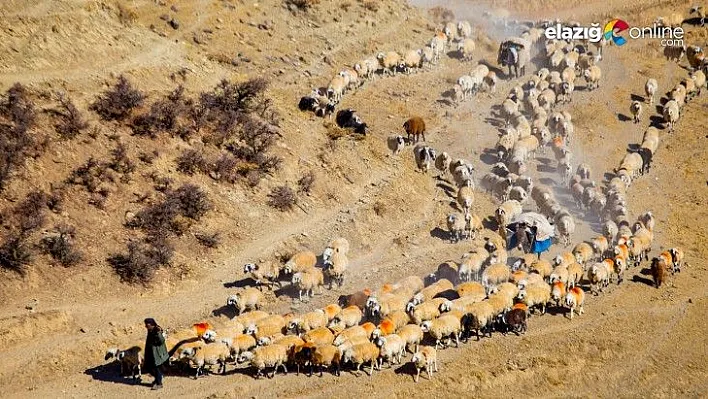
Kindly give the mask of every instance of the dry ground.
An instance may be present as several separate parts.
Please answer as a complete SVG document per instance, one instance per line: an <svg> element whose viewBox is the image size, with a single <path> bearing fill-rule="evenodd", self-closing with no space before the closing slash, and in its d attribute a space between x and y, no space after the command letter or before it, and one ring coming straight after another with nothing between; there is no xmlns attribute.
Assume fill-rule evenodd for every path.
<svg viewBox="0 0 708 399"><path fill-rule="evenodd" d="M166 155L154 167L183 181L194 180L207 188L218 206L204 223L227 233L223 246L214 252L198 251L188 236L177 243L182 273L164 271L150 288L122 285L105 263L105 254L122 248L128 233L121 226L133 193L146 190L141 181L120 189L105 212L85 206L85 198L73 198L63 218L75 223L91 264L63 271L38 262L24 280L4 274L0 294L0 381L4 397L124 397L142 394L146 390L117 380L100 368L106 346L142 342L144 316L154 316L165 326L184 326L209 316L233 290L224 285L242 279L241 265L249 260L269 259L295 248L321 249L329 238L341 234L353 242L351 276L343 289L326 292L307 304L292 303L288 296L269 297L267 311L304 311L336 300L338 295L410 275L431 273L440 261L458 258L471 244L449 244L438 236L451 206L432 177L415 172L409 148L398 158L388 157L384 141L410 114L420 114L429 120L431 145L474 162L480 174L489 170L482 151L495 143L496 129L484 121L515 82L504 81L495 95L482 94L456 108L446 103L441 94L474 65L446 56L437 67L409 76L379 79L346 96L341 106L356 108L373 129L365 141L341 140L330 146L321 120L296 110L297 99L316 85L324 85L337 68L380 50L418 48L430 38L433 25L424 11L393 1L382 1L377 12L367 10L354 0L347 9L327 0L307 14L292 14L274 0L252 3L232 1L175 1L163 6L151 1L123 1L136 15L120 23L115 4L95 1L66 0L60 1L10 1L0 4L0 90L19 80L36 90L68 90L84 107L113 75L124 73L153 95L175 87L169 75L185 67L189 91L211 88L219 79L263 75L272 81L271 93L283 117L284 138L276 151L285 158L285 168L256 190L214 184L206 177L187 178L174 172L173 158L187 144L173 139L135 139L118 130L133 151L162 147ZM662 142L650 174L639 179L628 191L631 217L651 208L658 220L653 254L672 245L685 248L690 266L668 288L654 289L638 267L624 284L599 297L589 298L585 314L571 322L560 314L532 318L526 336L500 336L441 352L440 373L415 385L406 366L378 373L372 378L345 373L340 377L277 376L274 380L256 380L241 371L194 380L171 376L158 396L221 397L325 397L369 394L424 397L446 392L451 396L612 397L703 397L707 395L705 316L708 312L705 231L699 227L705 220L708 97L705 93L686 107L674 135L662 132ZM646 76L658 78L662 92L686 75L686 70L664 60L657 45L635 42L621 48L608 48L599 91L577 90L569 107L576 125L575 159L591 164L596 180L619 163L628 143L638 143L652 113L647 112L640 126L620 120L619 114L627 114L631 94L641 95ZM633 24L645 23L671 9L687 11L689 2L589 1L571 9L572 3L551 0L510 8L519 19L554 17L545 11L551 9L560 17L588 22L619 16ZM89 143L78 141L59 145L29 165L6 195L18 199L32 187L46 188L92 154L106 154L106 138ZM318 180L313 193L302 201L302 208L282 215L264 205L268 187L284 182L294 183L304 170L314 170ZM451 4L459 17L476 18L491 2ZM495 43L480 41L477 57L495 65ZM599 226L576 213L583 222L573 241L589 238ZM475 208L479 214L490 215L496 202L479 192ZM706 45L706 29L689 28L688 42ZM533 174L540 179L556 179L539 161ZM181 25L176 31L159 18L163 13L176 17ZM23 307L31 297L39 300L38 312L29 315ZM503 29L488 27L494 39ZM223 61L239 58L238 66Z"/></svg>

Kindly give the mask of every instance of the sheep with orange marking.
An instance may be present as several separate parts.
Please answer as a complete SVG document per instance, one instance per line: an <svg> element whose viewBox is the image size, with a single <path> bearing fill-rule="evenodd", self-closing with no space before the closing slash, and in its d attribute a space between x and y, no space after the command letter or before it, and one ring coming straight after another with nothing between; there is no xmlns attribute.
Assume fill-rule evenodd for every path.
<svg viewBox="0 0 708 399"><path fill-rule="evenodd" d="M565 297L565 305L569 310L569 316L571 321L575 312L579 315L582 315L584 311L583 307L585 298L585 294L583 290L579 287L574 287L568 291Z"/></svg>
<svg viewBox="0 0 708 399"><path fill-rule="evenodd" d="M555 302L557 307L561 306L561 301L565 301L566 291L566 285L562 282L558 281L553 283L551 291L551 299Z"/></svg>
<svg viewBox="0 0 708 399"><path fill-rule="evenodd" d="M486 291L483 285L477 282L467 282L458 284L455 289L458 294L460 298L469 297L473 298L478 301L483 300L486 296Z"/></svg>
<svg viewBox="0 0 708 399"><path fill-rule="evenodd" d="M346 329L342 331L334 338L333 343L336 346L340 345L347 340L357 336L365 337L370 340L372 334L376 327L373 323L368 322L361 325L353 326Z"/></svg>
<svg viewBox="0 0 708 399"><path fill-rule="evenodd" d="M311 330L304 334L301 338L306 342L312 343L317 346L323 345L332 344L335 338L335 337L331 330L325 327L315 329Z"/></svg>

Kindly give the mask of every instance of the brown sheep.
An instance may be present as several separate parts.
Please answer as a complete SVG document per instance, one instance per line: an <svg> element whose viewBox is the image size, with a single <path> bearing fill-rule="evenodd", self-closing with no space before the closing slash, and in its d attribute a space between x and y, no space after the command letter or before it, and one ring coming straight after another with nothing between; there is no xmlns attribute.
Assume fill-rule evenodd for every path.
<svg viewBox="0 0 708 399"><path fill-rule="evenodd" d="M652 259L651 268L651 272L656 288L660 288L662 284L668 282L669 276L669 267L662 257L657 257Z"/></svg>
<svg viewBox="0 0 708 399"><path fill-rule="evenodd" d="M418 142L420 137L422 136L423 141L426 141L425 134L426 127L424 121L421 117L415 116L407 120L403 125L403 127L407 133L408 141L411 142L411 137L414 137L414 142Z"/></svg>

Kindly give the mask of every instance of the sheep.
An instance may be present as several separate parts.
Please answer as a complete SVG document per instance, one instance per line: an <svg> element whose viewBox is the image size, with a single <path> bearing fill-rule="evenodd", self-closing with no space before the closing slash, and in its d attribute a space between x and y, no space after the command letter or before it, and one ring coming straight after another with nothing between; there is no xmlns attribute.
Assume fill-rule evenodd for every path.
<svg viewBox="0 0 708 399"><path fill-rule="evenodd" d="M673 88L668 94L669 100L673 100L678 104L679 109L683 107L687 101L687 97L688 93L685 87L679 84Z"/></svg>
<svg viewBox="0 0 708 399"><path fill-rule="evenodd" d="M310 251L302 251L297 253L296 253L284 264L283 271L286 274L291 274L304 271L309 269L314 268L317 262L317 258L316 254Z"/></svg>
<svg viewBox="0 0 708 399"><path fill-rule="evenodd" d="M605 236L601 235L592 239L590 243L593 249L594 255L594 260L601 260L602 256L606 253L609 248L609 244L608 240Z"/></svg>
<svg viewBox="0 0 708 399"><path fill-rule="evenodd" d="M330 281L330 290L335 282L339 288L343 285L345 273L348 267L349 263L348 259L345 253L341 252L335 252L331 257L331 258L325 261L323 269L327 275Z"/></svg>
<svg viewBox="0 0 708 399"><path fill-rule="evenodd" d="M422 61L422 50L410 50L405 53L400 62L399 67L407 74L411 73L416 69L421 67Z"/></svg>
<svg viewBox="0 0 708 399"><path fill-rule="evenodd" d="M413 152L416 163L417 168L423 173L427 173L431 165L436 158L436 153L434 149L428 146L419 144L414 147Z"/></svg>
<svg viewBox="0 0 708 399"><path fill-rule="evenodd" d="M460 208L465 214L469 214L474 203L474 192L472 187L467 186L463 186L458 189L457 202Z"/></svg>
<svg viewBox="0 0 708 399"><path fill-rule="evenodd" d="M461 56L463 60L468 61L472 59L472 56L476 46L474 40L469 38L465 38L459 42L457 49Z"/></svg>
<svg viewBox="0 0 708 399"><path fill-rule="evenodd" d="M584 311L583 306L585 298L585 294L583 290L579 287L574 287L569 290L565 297L565 305L569 310L569 316L571 321L573 318L573 314L576 313L579 315L582 315Z"/></svg>
<svg viewBox="0 0 708 399"><path fill-rule="evenodd" d="M182 349L179 356L179 360L186 360L197 366L196 373L194 377L196 380L206 364L208 366L215 365L219 365L219 373L224 374L226 371L226 361L231 358L231 351L228 345L222 342L215 342Z"/></svg>
<svg viewBox="0 0 708 399"><path fill-rule="evenodd" d="M370 362L371 368L368 376L372 376L374 369L377 364L380 352L378 347L374 344L370 342L358 344L345 350L342 356L342 362L344 363L351 362L355 367L357 374L358 374L363 363Z"/></svg>
<svg viewBox="0 0 708 399"><path fill-rule="evenodd" d="M601 70L598 66L594 65L584 71L583 75L587 83L587 89L591 91L597 89L599 86L599 82L601 78L602 74Z"/></svg>
<svg viewBox="0 0 708 399"><path fill-rule="evenodd" d="M537 98L539 106L548 112L553 108L556 103L556 93L550 89L546 89L541 91Z"/></svg>
<svg viewBox="0 0 708 399"><path fill-rule="evenodd" d="M510 311L503 316L503 320L509 330L513 331L517 336L526 332L527 330L527 310L518 308Z"/></svg>
<svg viewBox="0 0 708 399"><path fill-rule="evenodd" d="M573 249L572 253L575 257L575 261L580 264L583 265L594 257L594 252L593 248L590 243L583 242L576 245Z"/></svg>
<svg viewBox="0 0 708 399"><path fill-rule="evenodd" d="M327 317L322 309L318 309L304 314L291 320L287 327L288 331L292 332L298 335L302 334L313 329L323 327L327 325Z"/></svg>
<svg viewBox="0 0 708 399"><path fill-rule="evenodd" d="M363 316L361 309L356 306L348 306L341 310L330 322L328 326L330 327L339 326L343 328L351 327L359 324Z"/></svg>
<svg viewBox="0 0 708 399"><path fill-rule="evenodd" d="M449 214L446 220L450 238L450 242L457 242L461 240L465 227L465 223L463 218L460 214L453 213Z"/></svg>
<svg viewBox="0 0 708 399"><path fill-rule="evenodd" d="M562 241L566 247L570 245L572 235L575 229L575 223L572 217L568 215L564 215L556 220L556 228L561 237Z"/></svg>
<svg viewBox="0 0 708 399"><path fill-rule="evenodd" d="M415 294L411 300L411 303L416 306L424 302L432 300L435 296L444 291L453 289L453 284L449 280L445 279L441 279L420 290Z"/></svg>
<svg viewBox="0 0 708 399"><path fill-rule="evenodd" d="M332 344L335 339L333 332L327 327L321 327L309 331L302 336L303 341L312 343L317 346L321 345Z"/></svg>
<svg viewBox="0 0 708 399"><path fill-rule="evenodd" d="M649 105L653 105L654 101L654 97L658 90L658 83L656 79L650 78L649 78L645 84L645 93L646 95L645 100L647 100Z"/></svg>
<svg viewBox="0 0 708 399"><path fill-rule="evenodd" d="M672 269L672 273L679 272L681 271L681 266L685 264L684 259L684 253L682 249L677 247L669 248L669 252L671 256Z"/></svg>
<svg viewBox="0 0 708 399"><path fill-rule="evenodd" d="M518 138L518 135L514 132L509 130L503 134L501 134L499 138L495 147L497 151L497 159L500 161L504 161L511 153Z"/></svg>
<svg viewBox="0 0 708 399"><path fill-rule="evenodd" d="M292 284L297 286L300 301L303 301L303 292L310 297L314 297L314 289L323 286L324 282L324 276L321 269L314 268L293 274L292 280Z"/></svg>
<svg viewBox="0 0 708 399"><path fill-rule="evenodd" d="M384 337L377 338L375 342L380 351L379 356L379 370L383 365L384 360L388 360L390 368L394 364L400 364L406 350L406 342L398 334L391 334Z"/></svg>
<svg viewBox="0 0 708 399"><path fill-rule="evenodd" d="M341 128L353 130L354 133L363 135L367 134L368 125L364 122L354 109L349 108L347 109L343 109L337 112L335 119L336 124Z"/></svg>
<svg viewBox="0 0 708 399"><path fill-rule="evenodd" d="M689 77L693 80L697 89L697 94L700 95L703 88L706 87L706 73L700 70L696 71L694 71L689 73Z"/></svg>
<svg viewBox="0 0 708 399"><path fill-rule="evenodd" d="M282 334L287 326L288 323L283 316L277 315L273 315L260 320L256 323L247 326L246 330L246 334L252 334L257 340L261 337L270 337L278 334Z"/></svg>
<svg viewBox="0 0 708 399"><path fill-rule="evenodd" d="M557 307L559 307L561 303L565 298L566 292L566 284L561 281L557 281L552 284L551 295L551 299L555 302Z"/></svg>
<svg viewBox="0 0 708 399"><path fill-rule="evenodd" d="M457 24L457 29L458 37L463 38L467 38L471 36L472 34L472 28L469 22L467 21L459 21Z"/></svg>
<svg viewBox="0 0 708 399"><path fill-rule="evenodd" d="M588 279L590 283L591 287L591 291L596 295L609 285L610 279L613 273L614 262L611 259L610 262L602 262L596 263L589 269L588 274Z"/></svg>
<svg viewBox="0 0 708 399"><path fill-rule="evenodd" d="M143 361L143 356L141 346L133 346L127 349L121 350L118 348L109 348L104 358L106 360L114 358L120 363L120 375L125 377L129 371L132 378L136 381L140 381L142 377L141 369Z"/></svg>
<svg viewBox="0 0 708 399"><path fill-rule="evenodd" d="M263 337L259 339L258 346L265 346L273 344L281 345L286 347L289 352L292 348L304 345L306 342L296 335L286 335L277 338L269 337Z"/></svg>
<svg viewBox="0 0 708 399"><path fill-rule="evenodd" d="M440 58L440 54L444 52L448 39L447 35L441 31L437 31L434 36L429 43L429 46L432 50L434 54L433 59L433 63L437 64Z"/></svg>
<svg viewBox="0 0 708 399"><path fill-rule="evenodd" d="M483 271L482 278L482 284L488 289L509 280L511 273L510 269L506 264L500 263L496 263L489 266Z"/></svg>
<svg viewBox="0 0 708 399"><path fill-rule="evenodd" d="M425 122L421 117L415 116L407 120L403 125L403 127L407 134L409 142L413 142L417 143L422 136L423 141L426 141L425 136L426 127ZM411 138L414 138L414 141L411 141Z"/></svg>
<svg viewBox="0 0 708 399"><path fill-rule="evenodd" d="M490 254L483 248L478 248L478 249L465 255L462 260L458 272L460 281L464 281L479 280L479 274L485 261L486 261Z"/></svg>
<svg viewBox="0 0 708 399"><path fill-rule="evenodd" d="M396 310L405 310L408 300L411 297L407 295L400 295L392 293L382 295L378 298L374 297L368 300L374 299L368 309L369 314L374 317L384 318L390 313Z"/></svg>
<svg viewBox="0 0 708 399"><path fill-rule="evenodd" d="M429 380L432 379L432 375L433 371L438 372L438 368L436 348L429 346L424 346L419 349L421 350L415 352L411 360L414 365L416 369L416 375L414 379L416 383L418 383L421 370L425 369L427 373Z"/></svg>
<svg viewBox="0 0 708 399"><path fill-rule="evenodd" d="M252 263L248 263L244 265L244 273L249 274L259 288L259 289L267 285L270 289L277 284L280 288L279 274L280 270L274 263L268 262L268 263L259 265Z"/></svg>
<svg viewBox="0 0 708 399"><path fill-rule="evenodd" d="M489 92L493 93L496 91L496 87L498 82L497 74L493 71L489 71L485 76L483 79L483 82Z"/></svg>
<svg viewBox="0 0 708 399"><path fill-rule="evenodd" d="M321 346L316 346L311 358L311 367L318 366L320 378L323 374L323 369L336 366L334 373L336 376L340 376L341 366L341 352L336 346L330 345L319 345Z"/></svg>
<svg viewBox="0 0 708 399"><path fill-rule="evenodd" d="M424 333L421 328L421 327L415 324L407 324L401 327L396 333L405 343L404 349L406 349L414 353L418 351L419 345L423 339Z"/></svg>
<svg viewBox="0 0 708 399"><path fill-rule="evenodd" d="M519 102L514 98L506 98L502 103L499 110L500 116L504 119L507 126L511 125L510 124L511 118L519 112Z"/></svg>
<svg viewBox="0 0 708 399"><path fill-rule="evenodd" d="M525 288L520 290L518 296L519 300L526 305L531 310L539 306L542 314L545 314L547 304L551 298L551 290L550 286L544 283L538 284L528 284Z"/></svg>
<svg viewBox="0 0 708 399"><path fill-rule="evenodd" d="M400 135L396 135L394 136L389 136L387 140L387 144L388 148L392 151L392 155L395 156L399 154L403 150L405 146L405 139Z"/></svg>
<svg viewBox="0 0 708 399"><path fill-rule="evenodd" d="M412 302L407 305L407 310L413 323L420 325L425 321L434 319L440 316L440 305L448 301L444 298L435 298L414 306Z"/></svg>
<svg viewBox="0 0 708 399"><path fill-rule="evenodd" d="M366 79L372 79L375 75L375 73L379 66L379 62L374 58L370 58L362 61L354 65L354 70L362 77Z"/></svg>
<svg viewBox="0 0 708 399"><path fill-rule="evenodd" d="M679 27L683 24L684 18L680 13L671 13L668 17L664 16L658 16L654 22L657 26L662 27L666 26L671 27Z"/></svg>
<svg viewBox="0 0 708 399"><path fill-rule="evenodd" d="M641 121L642 111L643 113L643 108L640 102L638 101L632 101L631 105L630 106L630 111L633 116L633 119L634 123L638 123Z"/></svg>
<svg viewBox="0 0 708 399"><path fill-rule="evenodd" d="M230 355L233 358L244 352L248 351L257 346L257 342L255 338L251 335L245 334L238 334L231 337L222 337L220 341L229 347Z"/></svg>
<svg viewBox="0 0 708 399"><path fill-rule="evenodd" d="M394 285L394 291L403 295L411 297L415 293L422 290L425 286L423 281L420 277L416 276L408 276Z"/></svg>
<svg viewBox="0 0 708 399"><path fill-rule="evenodd" d="M234 307L240 315L242 313L247 309L258 310L260 301L262 300L263 296L262 292L256 288L248 287L239 292L229 296L227 300L227 306Z"/></svg>
<svg viewBox="0 0 708 399"><path fill-rule="evenodd" d="M401 60L401 56L396 52L391 51L386 53L380 52L382 53L377 54L377 60L379 60L380 65L383 69L383 74L385 75L389 74L395 76L397 69L400 64Z"/></svg>
<svg viewBox="0 0 708 399"><path fill-rule="evenodd" d="M274 378L278 368L282 367L285 374L287 374L286 364L288 360L288 351L286 347L281 345L274 344L272 345L258 347L252 351L248 351L240 354L237 360L240 363L250 362L251 365L256 368L256 378L260 377L266 367L273 367L273 371L269 378Z"/></svg>
<svg viewBox="0 0 708 399"><path fill-rule="evenodd" d="M508 200L503 203L499 206L495 212L496 222L497 220L497 226L501 233L503 239L506 239L506 227L511 221L522 213L522 206L520 202L515 200Z"/></svg>
<svg viewBox="0 0 708 399"><path fill-rule="evenodd" d="M347 83L344 76L339 75L335 75L330 81L327 87L327 97L331 100L337 102L341 101L343 95L347 87Z"/></svg>
<svg viewBox="0 0 708 399"><path fill-rule="evenodd" d="M672 61L679 63L682 58L686 55L687 47L683 46L665 46L663 52L664 55L667 60Z"/></svg>
<svg viewBox="0 0 708 399"><path fill-rule="evenodd" d="M435 164L434 162L435 167L440 173L440 178L446 175L450 167L452 160L450 156L447 152L443 152L435 158Z"/></svg>
<svg viewBox="0 0 708 399"><path fill-rule="evenodd" d="M552 68L559 68L565 56L565 55L561 49L557 49L550 55L549 60L549 66Z"/></svg>
<svg viewBox="0 0 708 399"><path fill-rule="evenodd" d="M477 302L483 300L486 296L486 291L483 285L477 282L465 282L459 284L455 289L460 297L460 298L464 298L468 297Z"/></svg>
<svg viewBox="0 0 708 399"><path fill-rule="evenodd" d="M494 306L488 301L475 302L466 307L466 313L462 320L466 331L469 335L474 329L478 342L481 338L481 337L488 334L491 338L491 332L490 328L492 325L494 320L495 312Z"/></svg>
<svg viewBox="0 0 708 399"><path fill-rule="evenodd" d="M469 187L470 189L474 189L474 174L475 170L473 165L463 160L458 159L453 163L451 163L449 168L453 176L454 181L458 188L465 186Z"/></svg>
<svg viewBox="0 0 708 399"><path fill-rule="evenodd" d="M584 268L580 263L574 262L567 266L568 278L567 283L568 287L574 287L578 285L583 276L584 272Z"/></svg>
<svg viewBox="0 0 708 399"><path fill-rule="evenodd" d="M340 76L344 77L345 81L347 84L347 88L354 89L360 86L362 82L359 79L359 73L354 69L346 68L339 72Z"/></svg>
<svg viewBox="0 0 708 399"><path fill-rule="evenodd" d="M455 23L453 22L447 22L444 27L442 32L446 35L448 42L452 42L456 39L457 35L457 27Z"/></svg>
<svg viewBox="0 0 708 399"><path fill-rule="evenodd" d="M459 347L459 341L461 329L460 320L453 315L445 314L434 320L424 321L421 325L422 332L429 334L436 342L435 346L436 350L438 346L442 344L442 340L446 338L450 339L454 338L456 343L456 347Z"/></svg>
<svg viewBox="0 0 708 399"><path fill-rule="evenodd" d="M475 214L469 213L465 213L465 234L471 239L476 239L476 234L484 228L483 223L481 217Z"/></svg>
<svg viewBox="0 0 708 399"><path fill-rule="evenodd" d="M673 133L675 125L678 120L680 116L680 111L679 106L676 100L670 100L663 106L663 118L666 125L670 133Z"/></svg>

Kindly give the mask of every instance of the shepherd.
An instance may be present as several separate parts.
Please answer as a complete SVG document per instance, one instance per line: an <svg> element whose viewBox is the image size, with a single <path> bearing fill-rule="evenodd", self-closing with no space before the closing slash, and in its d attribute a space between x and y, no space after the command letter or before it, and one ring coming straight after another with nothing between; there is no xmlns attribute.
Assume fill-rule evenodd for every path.
<svg viewBox="0 0 708 399"><path fill-rule="evenodd" d="M163 387L163 364L167 361L169 357L165 342L165 334L163 330L157 323L154 318L146 318L144 322L147 332L147 336L145 346L145 353L143 370L152 375L155 379L151 389L158 390Z"/></svg>

